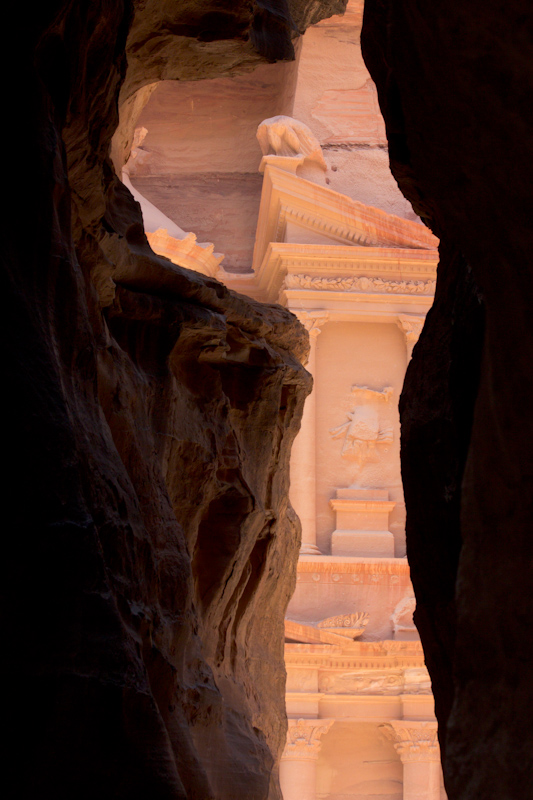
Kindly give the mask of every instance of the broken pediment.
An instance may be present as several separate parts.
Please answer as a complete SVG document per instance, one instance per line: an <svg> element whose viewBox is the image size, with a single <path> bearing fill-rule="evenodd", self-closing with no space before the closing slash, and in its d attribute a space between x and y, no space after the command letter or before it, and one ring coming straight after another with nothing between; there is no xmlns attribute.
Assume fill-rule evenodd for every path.
<svg viewBox="0 0 533 800"><path fill-rule="evenodd" d="M353 614L342 614L327 618L313 625L288 619L285 620L285 638L298 642L309 644L339 644L343 646L352 642L363 634L369 621L369 615L365 612L360 612Z"/></svg>
<svg viewBox="0 0 533 800"><path fill-rule="evenodd" d="M369 621L369 614L366 612L359 612L354 614L342 614L327 618L321 621L317 624L317 628L354 639L363 634Z"/></svg>
<svg viewBox="0 0 533 800"><path fill-rule="evenodd" d="M326 187L320 186L270 164L266 164L265 168L253 264L254 271L259 272L269 243L288 242L287 231L291 231L291 225L298 229L298 241L302 242L302 231L312 234L309 243L327 243L341 245L372 247L387 247L428 250L435 250L438 244L436 237L423 225L394 216L378 209L363 204Z"/></svg>

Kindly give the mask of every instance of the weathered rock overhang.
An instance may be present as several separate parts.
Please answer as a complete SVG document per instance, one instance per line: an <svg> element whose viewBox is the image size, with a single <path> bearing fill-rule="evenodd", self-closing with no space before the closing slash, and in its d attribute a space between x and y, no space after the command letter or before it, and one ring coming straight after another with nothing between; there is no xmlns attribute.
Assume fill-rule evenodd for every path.
<svg viewBox="0 0 533 800"><path fill-rule="evenodd" d="M301 365L309 343L303 328L287 311L241 298L210 278L179 268L149 250L138 206L116 176L108 153L120 106L141 89L160 79L194 79L252 68L262 60L291 57L291 38L321 16L341 10L344 2L167 3L151 2L59 2L40 7L29 21L23 7L10 8L7 29L28 32L17 45L18 76L8 82L6 103L16 112L15 136L10 136L6 181L10 194L2 240L4 288L3 343L6 372L6 496L13 513L5 538L4 636L9 645L4 664L13 712L9 738L19 753L23 741L26 768L15 776L18 795L47 797L279 798L275 764L287 729L283 711L283 615L295 577L299 527L288 501L288 458L311 380ZM127 156L127 124L121 147Z"/></svg>

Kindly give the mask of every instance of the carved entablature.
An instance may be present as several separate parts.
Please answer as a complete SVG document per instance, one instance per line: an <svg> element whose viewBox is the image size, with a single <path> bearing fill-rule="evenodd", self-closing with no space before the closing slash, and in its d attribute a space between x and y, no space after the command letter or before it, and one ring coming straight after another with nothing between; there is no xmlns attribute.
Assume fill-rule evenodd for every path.
<svg viewBox="0 0 533 800"><path fill-rule="evenodd" d="M391 740L403 763L410 762L417 762L440 761L440 755L436 721L426 721L394 720L389 723L379 726L385 736Z"/></svg>
<svg viewBox="0 0 533 800"><path fill-rule="evenodd" d="M394 668L386 670L363 670L340 672L322 671L319 676L319 691L325 694L360 695L383 695L387 696L414 695L418 696L431 694L431 684L426 667L416 668Z"/></svg>
<svg viewBox="0 0 533 800"><path fill-rule="evenodd" d="M434 296L436 281L432 280L389 280L378 277L359 276L333 277L312 276L304 274L287 274L284 280L283 289L308 289L321 291L398 294L408 294ZM404 318L406 326L411 325L413 333L420 319L419 334L425 318L405 315L398 315L398 325L402 327Z"/></svg>
<svg viewBox="0 0 533 800"><path fill-rule="evenodd" d="M388 403L393 394L393 387L387 387L381 391L372 390L365 386L354 385L351 391L358 404L348 415L348 420L337 427L330 430L330 435L334 438L343 438L341 453L342 457L355 462L361 468L366 461L376 461L377 445L390 445L393 441L393 430L391 424L383 424L380 420L379 405Z"/></svg>
<svg viewBox="0 0 533 800"><path fill-rule="evenodd" d="M321 737L328 732L333 724L334 720L330 719L289 719L288 723L287 740L285 749L282 758L285 759L289 758L308 759L315 760L318 756L321 744Z"/></svg>

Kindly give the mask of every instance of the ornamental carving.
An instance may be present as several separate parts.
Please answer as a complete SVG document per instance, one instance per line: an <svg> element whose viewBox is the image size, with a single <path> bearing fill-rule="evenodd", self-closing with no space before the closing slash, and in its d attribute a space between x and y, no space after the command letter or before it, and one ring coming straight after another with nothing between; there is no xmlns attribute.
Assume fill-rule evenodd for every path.
<svg viewBox="0 0 533 800"><path fill-rule="evenodd" d="M303 274L287 274L284 283L284 289L307 289L333 291L345 291L373 293L411 294L432 296L435 292L436 280L388 280L377 277L333 277L311 276Z"/></svg>
<svg viewBox="0 0 533 800"><path fill-rule="evenodd" d="M413 349L419 338L424 324L425 316L400 314L397 319L397 324L404 335L409 358L411 358Z"/></svg>
<svg viewBox="0 0 533 800"><path fill-rule="evenodd" d="M327 618L321 621L317 624L317 628L324 629L332 633L345 636L354 639L363 634L369 619L369 614L365 611L351 614L343 614Z"/></svg>
<svg viewBox="0 0 533 800"><path fill-rule="evenodd" d="M329 719L297 719L299 720L289 719L288 721L287 742L282 758L289 758L293 757L311 759L317 759L321 744L321 737L328 732L335 720Z"/></svg>
<svg viewBox="0 0 533 800"><path fill-rule="evenodd" d="M418 762L439 761L440 757L436 722L391 721L393 722L379 726L386 737L391 740L403 763L410 762Z"/></svg>
<svg viewBox="0 0 533 800"><path fill-rule="evenodd" d="M393 430L391 424L381 424L379 408L382 404L388 403L393 393L392 387L387 387L381 391L372 390L365 386L354 385L351 392L358 403L353 410L347 414L348 420L335 428L329 430L333 439L343 438L341 453L342 457L355 462L361 468L366 461L377 461L377 445L390 445L393 440Z"/></svg>
<svg viewBox="0 0 533 800"><path fill-rule="evenodd" d="M359 695L383 695L387 696L410 695L431 695L431 684L426 667L417 667L415 668L404 668L380 671L374 669L366 671L361 670L340 673L336 672L328 673L322 673L319 678L319 691L328 694Z"/></svg>
<svg viewBox="0 0 533 800"><path fill-rule="evenodd" d="M393 673L381 674L373 672L364 673L360 672L354 672L337 675L325 675L321 677L319 687L321 692L326 693L353 695L399 695L403 689L403 677L401 673Z"/></svg>
<svg viewBox="0 0 533 800"><path fill-rule="evenodd" d="M303 311L291 309L300 322L303 324L311 337L317 337L320 333L323 325L327 323L329 319L329 315L327 312L319 311Z"/></svg>
<svg viewBox="0 0 533 800"><path fill-rule="evenodd" d="M412 315L402 314L398 316L397 323L404 334L407 342L413 344L417 342L424 324L425 317L417 315Z"/></svg>

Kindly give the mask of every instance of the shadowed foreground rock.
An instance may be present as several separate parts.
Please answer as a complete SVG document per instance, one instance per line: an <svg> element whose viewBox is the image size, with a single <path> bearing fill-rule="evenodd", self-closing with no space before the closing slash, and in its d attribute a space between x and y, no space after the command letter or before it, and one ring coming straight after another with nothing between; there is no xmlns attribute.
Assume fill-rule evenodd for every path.
<svg viewBox="0 0 533 800"><path fill-rule="evenodd" d="M4 535L3 624L6 699L12 702L8 741L25 759L12 784L16 797L67 798L278 798L275 763L284 739L283 615L294 580L299 527L287 499L289 453L311 379L299 363L309 345L304 330L288 312L243 299L212 280L176 267L151 252L144 235L139 207L115 176L107 154L118 119L118 95L123 84L131 91L161 77L197 77L248 68L264 58L290 57L293 31L341 7L343 3L125 3L118 2L46 3L28 17L28 10L14 5L5 26L19 32L16 75L11 70L7 102L17 120L4 148L9 199L2 238L3 312L3 369L10 377L5 397L5 487L10 523Z"/></svg>
<svg viewBox="0 0 533 800"><path fill-rule="evenodd" d="M533 416L531 412L533 347L531 316L533 301L531 190L533 179L533 9L522 1L474 0L419 4L413 0L367 0L363 33L365 60L376 82L387 127L392 171L405 195L442 241L436 298L409 368L402 398L402 468L408 513L407 545L417 599L416 617L431 674L439 723L446 786L450 800L533 797L532 653L533 607L530 601L533 557Z"/></svg>

